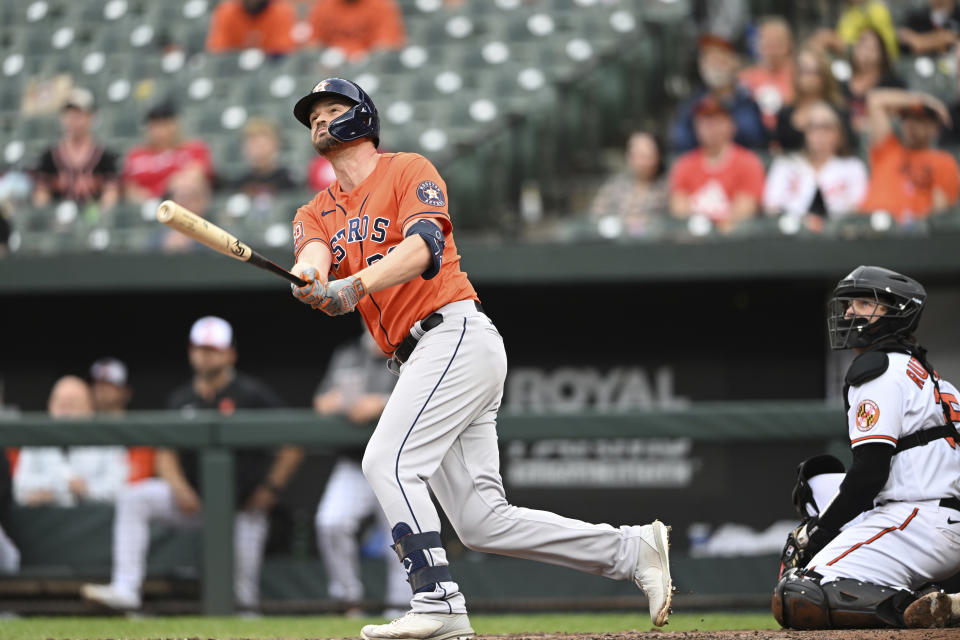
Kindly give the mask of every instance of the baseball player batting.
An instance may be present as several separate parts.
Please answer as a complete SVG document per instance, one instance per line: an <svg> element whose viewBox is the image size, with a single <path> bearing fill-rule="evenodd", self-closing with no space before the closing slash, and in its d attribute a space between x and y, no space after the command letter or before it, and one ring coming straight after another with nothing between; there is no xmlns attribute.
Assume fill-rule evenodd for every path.
<svg viewBox="0 0 960 640"><path fill-rule="evenodd" d="M858 354L846 374L844 394L853 462L846 474L841 462L831 456L818 456L801 464L793 500L804 521L788 538L772 603L774 616L785 627L812 629L863 627L941 627L960 620L960 610L953 612L954 599L943 593L934 584L960 572L960 437L953 422L960 420L960 391L936 373L914 336L927 296L923 287L913 279L880 267L860 266L838 283L828 304L828 327L832 349L854 349Z"/></svg>
<svg viewBox="0 0 960 640"><path fill-rule="evenodd" d="M309 129L314 148L332 163L337 180L297 212L293 225L296 263L291 271L308 283L292 290L298 300L331 316L357 311L399 378L365 451L361 467L391 525L395 551L407 572L413 595L409 613L387 624L365 626L360 633L366 640L395 639L441 640L473 637L464 596L454 578L439 534L440 520L430 496L431 489L463 543L471 549L542 561L616 579L633 580L647 595L651 620L658 626L666 623L672 598L668 553L668 528L657 520L647 525L614 527L569 519L551 513L513 506L507 501L499 472L496 420L506 373L506 359L501 335L480 307L478 295L460 266L453 235L444 181L427 158L411 153L379 153L379 120L373 101L358 85L334 77L320 82L293 108L296 119Z"/></svg>

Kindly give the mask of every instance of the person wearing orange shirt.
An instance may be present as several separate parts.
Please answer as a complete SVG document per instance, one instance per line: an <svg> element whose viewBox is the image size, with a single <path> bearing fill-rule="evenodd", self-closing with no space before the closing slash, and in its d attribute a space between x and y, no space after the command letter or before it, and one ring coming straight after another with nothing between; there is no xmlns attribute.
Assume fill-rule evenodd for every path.
<svg viewBox="0 0 960 640"><path fill-rule="evenodd" d="M314 43L324 47L339 48L349 57L360 57L376 49L396 49L403 46L406 36L401 13L394 0L318 0L309 14L308 21L312 28Z"/></svg>
<svg viewBox="0 0 960 640"><path fill-rule="evenodd" d="M364 626L360 633L365 640L437 640L473 637L463 594L454 580L440 534L440 518L431 498L431 489L464 545L472 549L547 562L614 579L633 580L648 596L651 619L657 627L666 623L671 599L667 528L658 519L649 525L615 527L584 522L509 504L499 471L496 419L506 374L506 359L502 337L480 306L476 291L461 268L448 209L446 184L430 161L416 153L379 153L379 118L373 101L356 83L333 77L318 83L294 108L295 118L309 130L314 149L331 161L337 180L298 210L292 225L296 262L291 271L307 283L292 290L296 299L331 316L359 311L371 335L399 377L365 449L361 467L389 523L398 559L404 564L413 593L410 612L388 624Z"/></svg>
<svg viewBox="0 0 960 640"><path fill-rule="evenodd" d="M280 55L289 53L297 47L291 33L296 21L296 10L285 0L226 0L218 5L212 16L206 46L207 50L212 53L218 53L249 48L258 48L269 54Z"/></svg>
<svg viewBox="0 0 960 640"><path fill-rule="evenodd" d="M956 204L960 191L960 169L955 158L950 153L934 148L941 123L949 125L950 119L946 106L939 99L927 94L898 89L874 89L867 96L867 114L871 146L869 152L871 177L866 196L860 208L864 212L883 210L892 214L899 223L906 224L913 219L922 218ZM900 116L901 132L899 139L893 128L893 116Z"/></svg>

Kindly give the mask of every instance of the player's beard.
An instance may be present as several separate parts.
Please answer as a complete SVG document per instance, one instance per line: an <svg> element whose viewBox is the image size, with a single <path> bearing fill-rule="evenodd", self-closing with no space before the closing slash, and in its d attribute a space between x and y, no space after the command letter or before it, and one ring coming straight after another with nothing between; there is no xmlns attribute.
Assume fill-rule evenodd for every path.
<svg viewBox="0 0 960 640"><path fill-rule="evenodd" d="M343 145L343 143L335 138L327 131L320 135L318 139L313 140L313 145L318 154L325 155Z"/></svg>

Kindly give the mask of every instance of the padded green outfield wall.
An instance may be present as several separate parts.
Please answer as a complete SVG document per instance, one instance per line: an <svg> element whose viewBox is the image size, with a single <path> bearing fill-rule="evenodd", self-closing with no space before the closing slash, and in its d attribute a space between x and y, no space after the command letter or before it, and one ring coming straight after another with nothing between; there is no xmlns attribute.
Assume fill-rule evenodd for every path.
<svg viewBox="0 0 960 640"><path fill-rule="evenodd" d="M674 526L673 548L678 558L676 582L699 596L760 597L766 592L773 565L767 548L737 564L738 578L724 583L704 578L727 566L718 558L705 562L690 557L687 534L703 526L711 528L733 524L760 532L776 522L794 518L789 499L796 462L829 449L842 453L844 432L840 408L822 403L774 403L706 404L701 406L645 412L538 415L504 412L499 423L503 476L510 502L592 521L629 524L660 518ZM282 498L280 510L307 529L293 531L293 543L272 545L264 577L265 597L283 602L325 598L310 522L336 450L364 442L367 433L335 419L321 419L306 411L246 411L227 417L201 412L186 420L180 413L152 412L132 414L123 420L55 421L39 414L0 421L0 447L135 444L199 449L201 456L204 524L199 544L155 530L149 567L152 576L199 575L204 612L223 613L231 610L232 549L221 541L231 539L233 449L253 446L274 447L282 443L302 443L310 453ZM110 509L15 509L10 532L23 553L23 580L104 579L109 575ZM566 585L577 584L577 577L568 572L474 554L464 549L447 525L442 532L453 559L491 607L499 600L572 597L570 589L554 587L536 591L527 580L503 583L497 576L521 573ZM596 605L604 599L636 595L623 585L597 579L585 579L579 595Z"/></svg>

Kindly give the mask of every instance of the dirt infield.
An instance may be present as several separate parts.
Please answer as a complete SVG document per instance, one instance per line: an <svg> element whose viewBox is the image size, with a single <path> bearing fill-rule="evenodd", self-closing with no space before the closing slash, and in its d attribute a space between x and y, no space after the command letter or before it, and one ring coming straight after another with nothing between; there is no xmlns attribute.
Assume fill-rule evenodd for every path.
<svg viewBox="0 0 960 640"><path fill-rule="evenodd" d="M877 640L957 640L960 636L960 628L948 629L886 630L875 629L832 631L753 630L741 631L695 631L671 632L652 629L646 632L631 632L616 634L523 634L492 636L477 636L477 640L669 640L852 640L856 639Z"/></svg>

